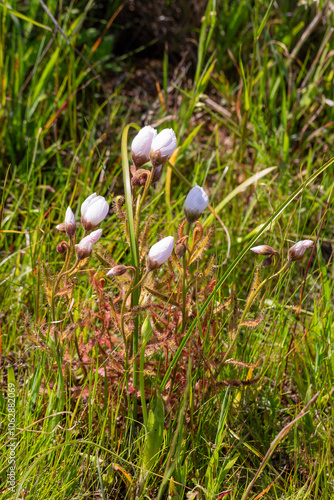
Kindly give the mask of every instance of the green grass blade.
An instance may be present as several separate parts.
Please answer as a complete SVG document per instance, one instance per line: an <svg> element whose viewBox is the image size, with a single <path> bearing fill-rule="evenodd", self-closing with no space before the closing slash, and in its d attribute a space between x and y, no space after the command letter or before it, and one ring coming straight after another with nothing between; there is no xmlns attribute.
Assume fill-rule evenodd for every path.
<svg viewBox="0 0 334 500"><path fill-rule="evenodd" d="M269 4L266 12L258 29L256 35L257 41L261 35L261 34L268 19L270 11L274 2L274 0L271 0Z"/></svg>
<svg viewBox="0 0 334 500"><path fill-rule="evenodd" d="M99 481L100 485L102 500L106 500L106 498L103 483L100 467L99 460L98 451L96 448L96 466L97 468Z"/></svg>
<svg viewBox="0 0 334 500"><path fill-rule="evenodd" d="M42 24L38 22L11 8L9 10L9 14L10 14L21 19L37 26L48 31L52 32L52 29L48 26ZM5 6L2 4L0 4L1 8Z"/></svg>
<svg viewBox="0 0 334 500"><path fill-rule="evenodd" d="M130 127L138 128L135 124L131 123L126 126L123 131L122 136L121 145L122 165L124 188L125 201L130 242L131 257L132 261L132 265L137 269L139 264L139 257L138 248L135 236L135 230L133 213L132 200L131 180L130 177L129 164L127 148L128 138L128 134Z"/></svg>

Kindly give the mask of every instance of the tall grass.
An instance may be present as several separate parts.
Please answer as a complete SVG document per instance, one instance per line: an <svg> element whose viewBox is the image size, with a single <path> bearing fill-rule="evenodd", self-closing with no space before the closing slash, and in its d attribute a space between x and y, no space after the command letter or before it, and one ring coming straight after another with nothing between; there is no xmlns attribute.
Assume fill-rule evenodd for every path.
<svg viewBox="0 0 334 500"><path fill-rule="evenodd" d="M96 280L104 278L108 263L132 263L115 209L111 211L98 252L77 275L72 311L63 326L64 363L57 365L53 343L46 283L59 269L60 261L55 249L60 240L55 228L70 203L79 218L80 203L95 190L111 202L124 193L121 152L121 133L130 122L142 125L142 110L131 83L139 65L136 51L117 59L112 51L119 26L113 16L121 4L108 5L103 20L92 2L62 3L46 2L70 45L38 2L2 2L0 9L0 170L2 175L1 212L1 291L0 482L1 498L52 499L83 498L136 498L207 499L225 498L330 499L334 497L332 453L334 360L333 351L333 159L333 14L329 2L294 5L284 1L278 10L274 2L205 2L202 7L202 21L196 32L197 62L182 79L172 66L175 57L165 45L158 60L161 95L144 94L152 111L145 121L175 128L181 148L143 208L143 218L153 217L146 248L165 235L175 233L183 217L183 204L190 185L205 185L213 210L201 218L204 227L214 226L214 237L206 255L214 257L209 294L197 294L187 330L175 348L167 342L153 352L145 351L146 341L137 345L141 398L132 396L109 351L104 357L96 340L101 327L98 287L91 284L89 271L98 272ZM315 240L314 250L262 289L237 337L233 336L244 309L259 261L249 250L255 244L268 243L285 256L292 243L304 238ZM8 490L8 383L16 384L16 493ZM137 418L126 403L139 400ZM109 297L116 294L115 284L104 285ZM139 336L146 314L138 315ZM73 341L77 340L83 361L78 356ZM57 314L66 315L60 300ZM274 272L264 268L262 280ZM221 363L233 342L228 361ZM156 371L147 369L153 359ZM148 328L143 340L152 335Z"/></svg>

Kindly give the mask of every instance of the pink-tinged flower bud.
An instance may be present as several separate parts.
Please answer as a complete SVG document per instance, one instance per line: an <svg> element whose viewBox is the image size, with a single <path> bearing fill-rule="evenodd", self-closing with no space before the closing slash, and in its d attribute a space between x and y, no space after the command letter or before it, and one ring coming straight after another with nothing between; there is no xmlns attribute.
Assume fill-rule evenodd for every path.
<svg viewBox="0 0 334 500"><path fill-rule="evenodd" d="M102 234L102 229L98 229L82 239L79 244L75 245L75 251L77 259L78 260L82 260L90 256L92 252L93 245L99 240Z"/></svg>
<svg viewBox="0 0 334 500"><path fill-rule="evenodd" d="M57 225L56 228L58 230L63 233L66 233L65 223L61 223Z"/></svg>
<svg viewBox="0 0 334 500"><path fill-rule="evenodd" d="M66 211L65 218L65 231L68 236L72 239L76 232L76 226L75 217L70 207L68 207Z"/></svg>
<svg viewBox="0 0 334 500"><path fill-rule="evenodd" d="M303 256L307 249L313 246L314 242L311 240L301 240L289 249L288 256L288 260L292 262L295 261L301 260Z"/></svg>
<svg viewBox="0 0 334 500"><path fill-rule="evenodd" d="M189 223L195 222L201 215L204 211L208 205L209 199L203 188L197 185L191 189L186 198L184 207L184 211L187 219Z"/></svg>
<svg viewBox="0 0 334 500"><path fill-rule="evenodd" d="M120 276L126 273L128 269L128 266L122 265L116 265L105 274L108 276Z"/></svg>
<svg viewBox="0 0 334 500"><path fill-rule="evenodd" d="M180 243L178 244L177 244L175 249L175 253L178 259L180 259L185 255L186 251L187 248L185 244L181 243Z"/></svg>
<svg viewBox="0 0 334 500"><path fill-rule="evenodd" d="M85 231L89 231L97 226L107 215L109 211L109 205L104 197L95 195L97 194L95 192L85 200L81 206L81 222L85 230Z"/></svg>
<svg viewBox="0 0 334 500"><path fill-rule="evenodd" d="M147 180L149 175L150 175L150 171L148 170L142 169L138 169L134 174L131 180L131 183L132 187L137 186L145 186Z"/></svg>
<svg viewBox="0 0 334 500"><path fill-rule="evenodd" d="M152 184L155 183L160 180L162 172L162 169L163 165L160 165L156 167L155 166L152 178Z"/></svg>
<svg viewBox="0 0 334 500"><path fill-rule="evenodd" d="M138 169L143 165L149 161L150 154L152 142L157 135L157 131L153 127L149 126L144 126L138 133L135 137L132 143L131 150L131 157L133 162Z"/></svg>
<svg viewBox="0 0 334 500"><path fill-rule="evenodd" d="M174 247L174 237L170 236L164 238L152 246L149 253L147 260L147 270L152 271L162 266L171 255Z"/></svg>
<svg viewBox="0 0 334 500"><path fill-rule="evenodd" d="M152 143L150 157L153 166L157 167L165 162L172 154L176 148L177 144L177 141L175 133L172 129L164 129L155 137Z"/></svg>
<svg viewBox="0 0 334 500"><path fill-rule="evenodd" d="M278 255L278 252L274 250L271 246L267 245L260 245L249 249L253 252L259 255L267 256Z"/></svg>
<svg viewBox="0 0 334 500"><path fill-rule="evenodd" d="M68 243L66 241L62 241L57 245L56 250L59 254L65 254L69 247Z"/></svg>

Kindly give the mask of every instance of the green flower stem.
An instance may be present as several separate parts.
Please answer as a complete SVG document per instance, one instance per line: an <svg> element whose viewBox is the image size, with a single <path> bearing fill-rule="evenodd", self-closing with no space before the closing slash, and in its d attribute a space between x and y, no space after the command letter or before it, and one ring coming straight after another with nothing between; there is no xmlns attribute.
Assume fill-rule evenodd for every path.
<svg viewBox="0 0 334 500"><path fill-rule="evenodd" d="M142 328L141 332L142 336L142 342L140 356L140 364L139 377L140 393L144 425L147 429L147 411L145 393L144 369L145 355L145 351L147 343L151 337L152 333L152 328L150 324L149 317L147 317L144 322Z"/></svg>
<svg viewBox="0 0 334 500"><path fill-rule="evenodd" d="M128 134L130 127L139 128L134 124L128 124L124 129L122 134L121 147L122 165L124 188L125 201L127 216L128 234L129 234L131 257L132 265L136 270L133 283L136 286L139 274L139 255L138 242L136 238L133 211L133 203L129 165L128 154L128 149L127 145L128 141ZM136 317L134 321L134 330L132 339L134 356L133 377L133 384L136 390L137 389L138 381L138 362L136 358L136 355L138 351L139 337L139 329L138 318ZM139 291L137 288L132 294L132 306L134 307L138 305L139 301ZM136 420L137 412L137 403L136 398L134 398L133 409L133 416Z"/></svg>
<svg viewBox="0 0 334 500"><path fill-rule="evenodd" d="M187 261L186 252L183 257L182 276L182 322L181 333L184 334L185 330L187 317L186 316L186 306L187 284L186 275L187 265ZM172 392L174 385L176 373L176 366L175 364L175 368L172 374L170 387L169 392L171 396ZM189 237L190 230L191 224L190 222L187 222L187 226L186 235Z"/></svg>
<svg viewBox="0 0 334 500"><path fill-rule="evenodd" d="M182 334L184 333L186 324L186 302L187 286L186 277L187 263L186 252L183 258L183 264L182 285ZM190 222L187 222L187 226L186 235L189 236L191 224Z"/></svg>
<svg viewBox="0 0 334 500"><path fill-rule="evenodd" d="M290 267L290 261L287 261L286 263L278 272L262 281L258 287L254 291L251 295L244 310L238 325L237 330L234 336L231 344L225 354L222 360L222 365L226 361L235 344L242 326L242 324L250 308L254 301L256 296L264 285L285 271Z"/></svg>
<svg viewBox="0 0 334 500"><path fill-rule="evenodd" d="M143 416L143 421L146 428L147 425L147 412L145 394L144 370L145 351L146 343L145 341L142 346L141 348L140 359L139 382L140 390L141 403Z"/></svg>
<svg viewBox="0 0 334 500"><path fill-rule="evenodd" d="M123 338L125 340L124 321L124 316L126 300L131 293L132 295L132 307L139 305L140 290L140 286L146 277L147 272L138 283L139 275L139 255L138 242L140 226L140 218L143 205L150 188L154 172L154 167L151 168L150 174L147 178L143 192L137 201L135 221L133 215L133 199L131 185L127 147L128 131L131 126L138 128L133 124L129 124L124 128L122 136L122 163L125 199L131 254L133 267L137 270L133 282L124 299L122 304L121 321L121 326ZM138 362L137 358L139 342L139 327L137 316L134 320L134 331L132 337L132 345L134 361L133 366L133 386L137 390L138 382ZM133 416L136 420L137 412L137 402L134 398L133 409Z"/></svg>
<svg viewBox="0 0 334 500"><path fill-rule="evenodd" d="M121 331L125 345L125 350L126 348L126 337L124 325L124 321L126 304L128 297L141 286L143 282L146 278L148 274L149 271L146 271L140 280L140 281L135 284L137 274L135 274L132 280L129 288L124 297L121 308Z"/></svg>
<svg viewBox="0 0 334 500"><path fill-rule="evenodd" d="M138 241L139 232L140 226L140 219L142 207L149 190L149 188L151 185L152 180L154 173L155 167L152 167L150 174L147 179L145 185L144 190L141 196L139 194L138 200L140 201L137 203L136 216L136 224L137 222L136 231L136 240Z"/></svg>

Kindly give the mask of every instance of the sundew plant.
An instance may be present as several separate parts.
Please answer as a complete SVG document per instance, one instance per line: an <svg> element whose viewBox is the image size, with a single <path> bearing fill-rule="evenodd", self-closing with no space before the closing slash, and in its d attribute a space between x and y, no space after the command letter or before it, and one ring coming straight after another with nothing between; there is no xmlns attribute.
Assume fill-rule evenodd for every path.
<svg viewBox="0 0 334 500"><path fill-rule="evenodd" d="M333 330L333 209L334 9L330 2L249 2L245 1L167 2L41 2L16 0L0 4L0 167L2 175L0 218L1 309L0 314L0 500L223 500L334 499L333 450L334 345Z"/></svg>

